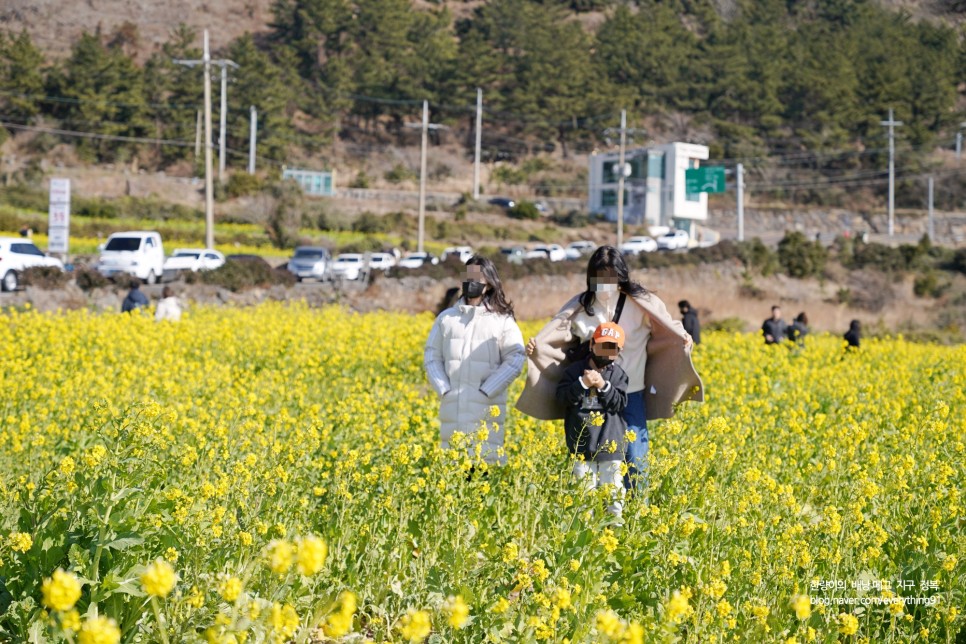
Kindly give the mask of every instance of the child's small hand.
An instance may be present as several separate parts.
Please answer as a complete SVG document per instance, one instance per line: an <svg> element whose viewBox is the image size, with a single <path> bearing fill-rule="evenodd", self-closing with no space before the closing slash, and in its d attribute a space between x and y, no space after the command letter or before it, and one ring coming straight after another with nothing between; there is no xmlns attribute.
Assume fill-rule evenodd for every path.
<svg viewBox="0 0 966 644"><path fill-rule="evenodd" d="M588 369L584 371L583 377L584 381L590 387L601 389L604 385L603 379L599 372L591 369Z"/></svg>

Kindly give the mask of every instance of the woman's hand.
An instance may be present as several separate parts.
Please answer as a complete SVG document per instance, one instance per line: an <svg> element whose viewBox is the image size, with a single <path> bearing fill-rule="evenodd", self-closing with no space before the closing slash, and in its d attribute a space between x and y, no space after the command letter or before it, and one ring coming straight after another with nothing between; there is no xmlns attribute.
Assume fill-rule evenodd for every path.
<svg viewBox="0 0 966 644"><path fill-rule="evenodd" d="M527 356L531 356L534 352L536 348L536 342L535 338L530 338L525 348L525 352Z"/></svg>

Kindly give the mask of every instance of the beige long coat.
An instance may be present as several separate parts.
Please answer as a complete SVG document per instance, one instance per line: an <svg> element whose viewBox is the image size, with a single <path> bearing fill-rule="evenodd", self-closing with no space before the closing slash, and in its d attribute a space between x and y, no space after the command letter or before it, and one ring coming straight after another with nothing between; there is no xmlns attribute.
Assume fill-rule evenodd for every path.
<svg viewBox="0 0 966 644"><path fill-rule="evenodd" d="M647 293L637 297L628 297L625 306L639 306L651 322L651 334L647 346L647 357L644 394L647 419L652 420L673 417L675 403L686 401L703 402L703 386L691 360L692 343L681 323L670 316L665 305L657 296ZM518 410L537 419L552 420L564 417L564 406L557 401L555 395L556 387L566 367L564 350L574 344L575 338L571 332L571 320L581 307L578 295L572 298L536 336L536 348L528 358L527 381L524 390L516 404ZM635 333L636 329L626 328L628 335Z"/></svg>

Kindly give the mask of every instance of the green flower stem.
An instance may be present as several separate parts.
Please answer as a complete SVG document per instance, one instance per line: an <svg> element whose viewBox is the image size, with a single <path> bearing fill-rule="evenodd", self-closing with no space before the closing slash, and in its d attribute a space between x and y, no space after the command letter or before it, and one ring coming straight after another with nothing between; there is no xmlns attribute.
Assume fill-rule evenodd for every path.
<svg viewBox="0 0 966 644"><path fill-rule="evenodd" d="M160 608L157 601L157 597L151 595L150 601L158 626L158 630L162 644L169 644L166 631L166 628L162 622L160 612Z"/></svg>

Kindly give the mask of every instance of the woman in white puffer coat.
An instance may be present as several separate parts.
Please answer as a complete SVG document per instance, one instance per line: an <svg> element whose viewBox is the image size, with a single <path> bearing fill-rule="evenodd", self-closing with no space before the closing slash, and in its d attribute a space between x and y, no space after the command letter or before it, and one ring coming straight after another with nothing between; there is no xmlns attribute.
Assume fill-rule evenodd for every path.
<svg viewBox="0 0 966 644"><path fill-rule="evenodd" d="M427 340L424 353L424 365L430 383L440 397L440 435L443 448L448 449L456 431L466 435L468 456L475 459L478 455L488 464L502 464L506 462L503 427L506 414L507 388L521 373L525 360L523 338L514 318L512 305L506 298L494 264L484 257L474 256L467 261L461 297L455 305L445 310L437 317ZM487 429L485 440L480 440L480 429L484 423ZM491 411L495 407L500 412L495 417Z"/></svg>

